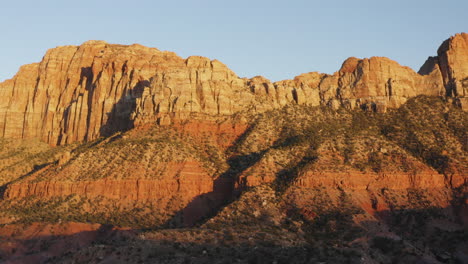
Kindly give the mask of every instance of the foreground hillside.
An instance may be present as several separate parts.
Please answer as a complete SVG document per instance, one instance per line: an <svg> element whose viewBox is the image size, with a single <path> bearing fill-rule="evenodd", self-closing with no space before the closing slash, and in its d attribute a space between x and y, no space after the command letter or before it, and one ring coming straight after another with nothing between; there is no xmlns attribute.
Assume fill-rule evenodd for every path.
<svg viewBox="0 0 468 264"><path fill-rule="evenodd" d="M305 73L288 80L273 83L263 77L241 78L219 61L196 56L184 59L173 53L136 45L117 45L99 41L88 41L79 46L64 46L49 50L41 62L23 66L13 78L0 84L0 248L0 262L13 263L399 263L468 263L468 34L460 33L443 42L435 57L429 57L418 73L387 58L373 57L368 59L348 58L335 74Z"/></svg>
<svg viewBox="0 0 468 264"><path fill-rule="evenodd" d="M2 258L14 258L26 255L44 260L52 258L59 263L79 259L83 261L117 260L183 262L195 257L200 261L237 259L241 262L268 260L305 262L311 259L319 261L405 263L416 261L466 261L468 211L467 204L468 152L467 146L468 114L442 98L421 96L411 99L400 108L384 113L302 106L289 106L254 116L241 116L204 126L205 132L193 129L190 123L177 126L147 126L86 143L58 148L52 148L39 144L33 149L6 143L2 151L3 177L1 212L3 243ZM69 252L56 246L64 240L75 241L77 247ZM239 125L248 118L254 120L249 124ZM233 134L242 134L229 144Z"/></svg>

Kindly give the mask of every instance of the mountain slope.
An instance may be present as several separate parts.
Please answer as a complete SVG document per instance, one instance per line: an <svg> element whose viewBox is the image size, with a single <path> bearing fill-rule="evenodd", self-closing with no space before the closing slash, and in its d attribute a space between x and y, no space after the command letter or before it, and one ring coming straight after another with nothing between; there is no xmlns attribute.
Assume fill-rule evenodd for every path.
<svg viewBox="0 0 468 264"><path fill-rule="evenodd" d="M468 224L468 114L465 103L466 55L466 34L459 34L443 43L436 57L429 58L418 73L386 58L348 59L334 75L306 73L289 80L273 83L259 76L250 79L240 78L219 62L200 57L181 58L172 53L135 45L125 46L92 41L79 46L60 47L49 51L41 63L23 67L13 79L0 84L0 129L0 261L45 262L149 262L172 263L199 262L269 262L402 263L426 262L461 263L468 261L466 228ZM69 251L62 247L69 243Z"/></svg>

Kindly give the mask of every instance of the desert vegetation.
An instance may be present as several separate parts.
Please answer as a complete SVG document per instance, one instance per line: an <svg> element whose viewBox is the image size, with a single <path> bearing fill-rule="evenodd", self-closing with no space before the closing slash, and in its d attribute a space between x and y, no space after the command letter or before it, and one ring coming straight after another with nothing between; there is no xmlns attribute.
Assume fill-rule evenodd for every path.
<svg viewBox="0 0 468 264"><path fill-rule="evenodd" d="M466 244L466 232L460 219L466 192L466 184L460 184L460 176L466 183L467 155L467 114L439 97L420 96L411 99L401 107L384 113L367 112L360 109L337 109L292 105L253 116L240 112L235 118L253 120L246 131L227 149L205 135L196 135L172 127L158 126L122 132L86 143L54 148L38 143L34 149L3 140L0 154L2 195L11 184L36 183L53 181L76 182L90 182L104 180L126 180L136 178L156 181L181 179L180 173L174 173L174 178L167 178L168 164L193 161L200 165L201 172L214 182L224 179L231 183L232 193L227 197L201 195L187 202L181 194L158 200L123 200L101 196L88 196L84 193L44 198L37 196L0 200L2 227L10 225L29 225L37 222L56 224L68 222L95 223L138 230L138 237L102 241L52 259L57 263L75 258L97 263L102 256L112 256L116 260L133 259L144 263L156 260L162 263L192 263L208 261L216 263L234 259L243 263L260 263L266 260L278 263L301 263L330 261L338 263L359 263L370 260L382 263L405 263L417 261L423 257L455 264L461 247ZM195 201L212 206L200 219L187 227L185 208ZM446 187L435 189L420 187L426 175L442 175ZM335 175L347 175L325 184L314 178L325 172ZM359 175L371 175L379 180L362 187L356 187ZM392 178L404 174L410 187L399 188L399 181ZM378 181L387 181L397 187L379 186ZM450 188L458 179L458 188ZM457 246L449 247L447 241Z"/></svg>

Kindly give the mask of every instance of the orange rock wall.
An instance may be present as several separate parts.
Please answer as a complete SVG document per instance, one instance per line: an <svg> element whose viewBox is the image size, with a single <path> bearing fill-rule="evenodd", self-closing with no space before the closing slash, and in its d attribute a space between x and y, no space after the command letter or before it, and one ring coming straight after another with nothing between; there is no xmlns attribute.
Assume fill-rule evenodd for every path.
<svg viewBox="0 0 468 264"><path fill-rule="evenodd" d="M418 188L425 189L438 188L457 187L465 183L464 175L452 175L452 179L447 179L444 175L429 169L415 174L400 172L389 172L381 173L354 171L307 171L301 174L292 184L299 187L313 188L317 187L340 188L348 190L367 190L371 189L375 190L385 188L399 190L411 188ZM272 175L260 175L251 174L246 176L241 176L236 185L237 188L245 187L252 187L273 182L276 178Z"/></svg>
<svg viewBox="0 0 468 264"><path fill-rule="evenodd" d="M90 140L147 123L169 124L181 119L188 119L192 113L201 113L217 117L231 115L240 111L260 112L293 103L312 105L344 106L350 108L359 107L376 111L384 111L389 107L398 107L409 98L420 94L431 95L447 94L461 97L460 102L466 102L468 70L468 34L463 33L455 36L444 42L439 50L439 56L424 65L421 75L386 58L374 57L367 59L350 58L344 62L342 68L332 75L313 73L302 74L293 79L273 83L262 77L240 78L219 61L196 56L184 59L171 52L165 52L139 45L112 45L102 41L88 41L79 46L58 47L48 51L41 62L23 66L13 78L0 84L0 138L38 138L52 145L57 145Z"/></svg>
<svg viewBox="0 0 468 264"><path fill-rule="evenodd" d="M214 191L214 180L195 162L186 162L178 164L169 164L164 178L160 179L140 179L136 178L126 179L111 179L107 178L90 181L66 181L56 177L55 179L46 181L34 181L34 178L14 183L8 185L4 195L5 199L15 199L33 196L48 198L75 194L93 198L100 196L112 199L118 199L122 201L138 201L142 202L152 200L158 201L159 200L166 201L176 194L184 198L187 202L200 195Z"/></svg>

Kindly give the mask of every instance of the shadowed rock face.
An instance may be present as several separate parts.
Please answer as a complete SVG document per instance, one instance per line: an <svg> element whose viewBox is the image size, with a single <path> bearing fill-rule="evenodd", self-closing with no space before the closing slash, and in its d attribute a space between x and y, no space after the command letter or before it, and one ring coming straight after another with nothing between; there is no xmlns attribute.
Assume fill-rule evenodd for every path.
<svg viewBox="0 0 468 264"><path fill-rule="evenodd" d="M332 75L313 73L302 74L293 79L273 83L262 77L240 78L219 61L196 56L183 59L171 52L165 52L135 44L130 46L109 44L102 41L88 41L79 46L58 47L48 51L41 62L23 66L13 78L0 84L0 136L6 138L38 138L52 145L61 145L78 141L87 141L147 123L170 124L176 119L186 119L192 113L204 113L212 116L229 115L242 111L262 112L289 104L326 105L334 107L360 108L384 112L387 107L394 108L400 106L409 98L418 95L449 95L463 97L467 94L468 65L466 61L468 52L468 35L464 33L455 36L444 42L439 49L437 58L432 58L422 67L420 74L389 59L380 57L365 59L350 58L344 62L342 68Z"/></svg>

